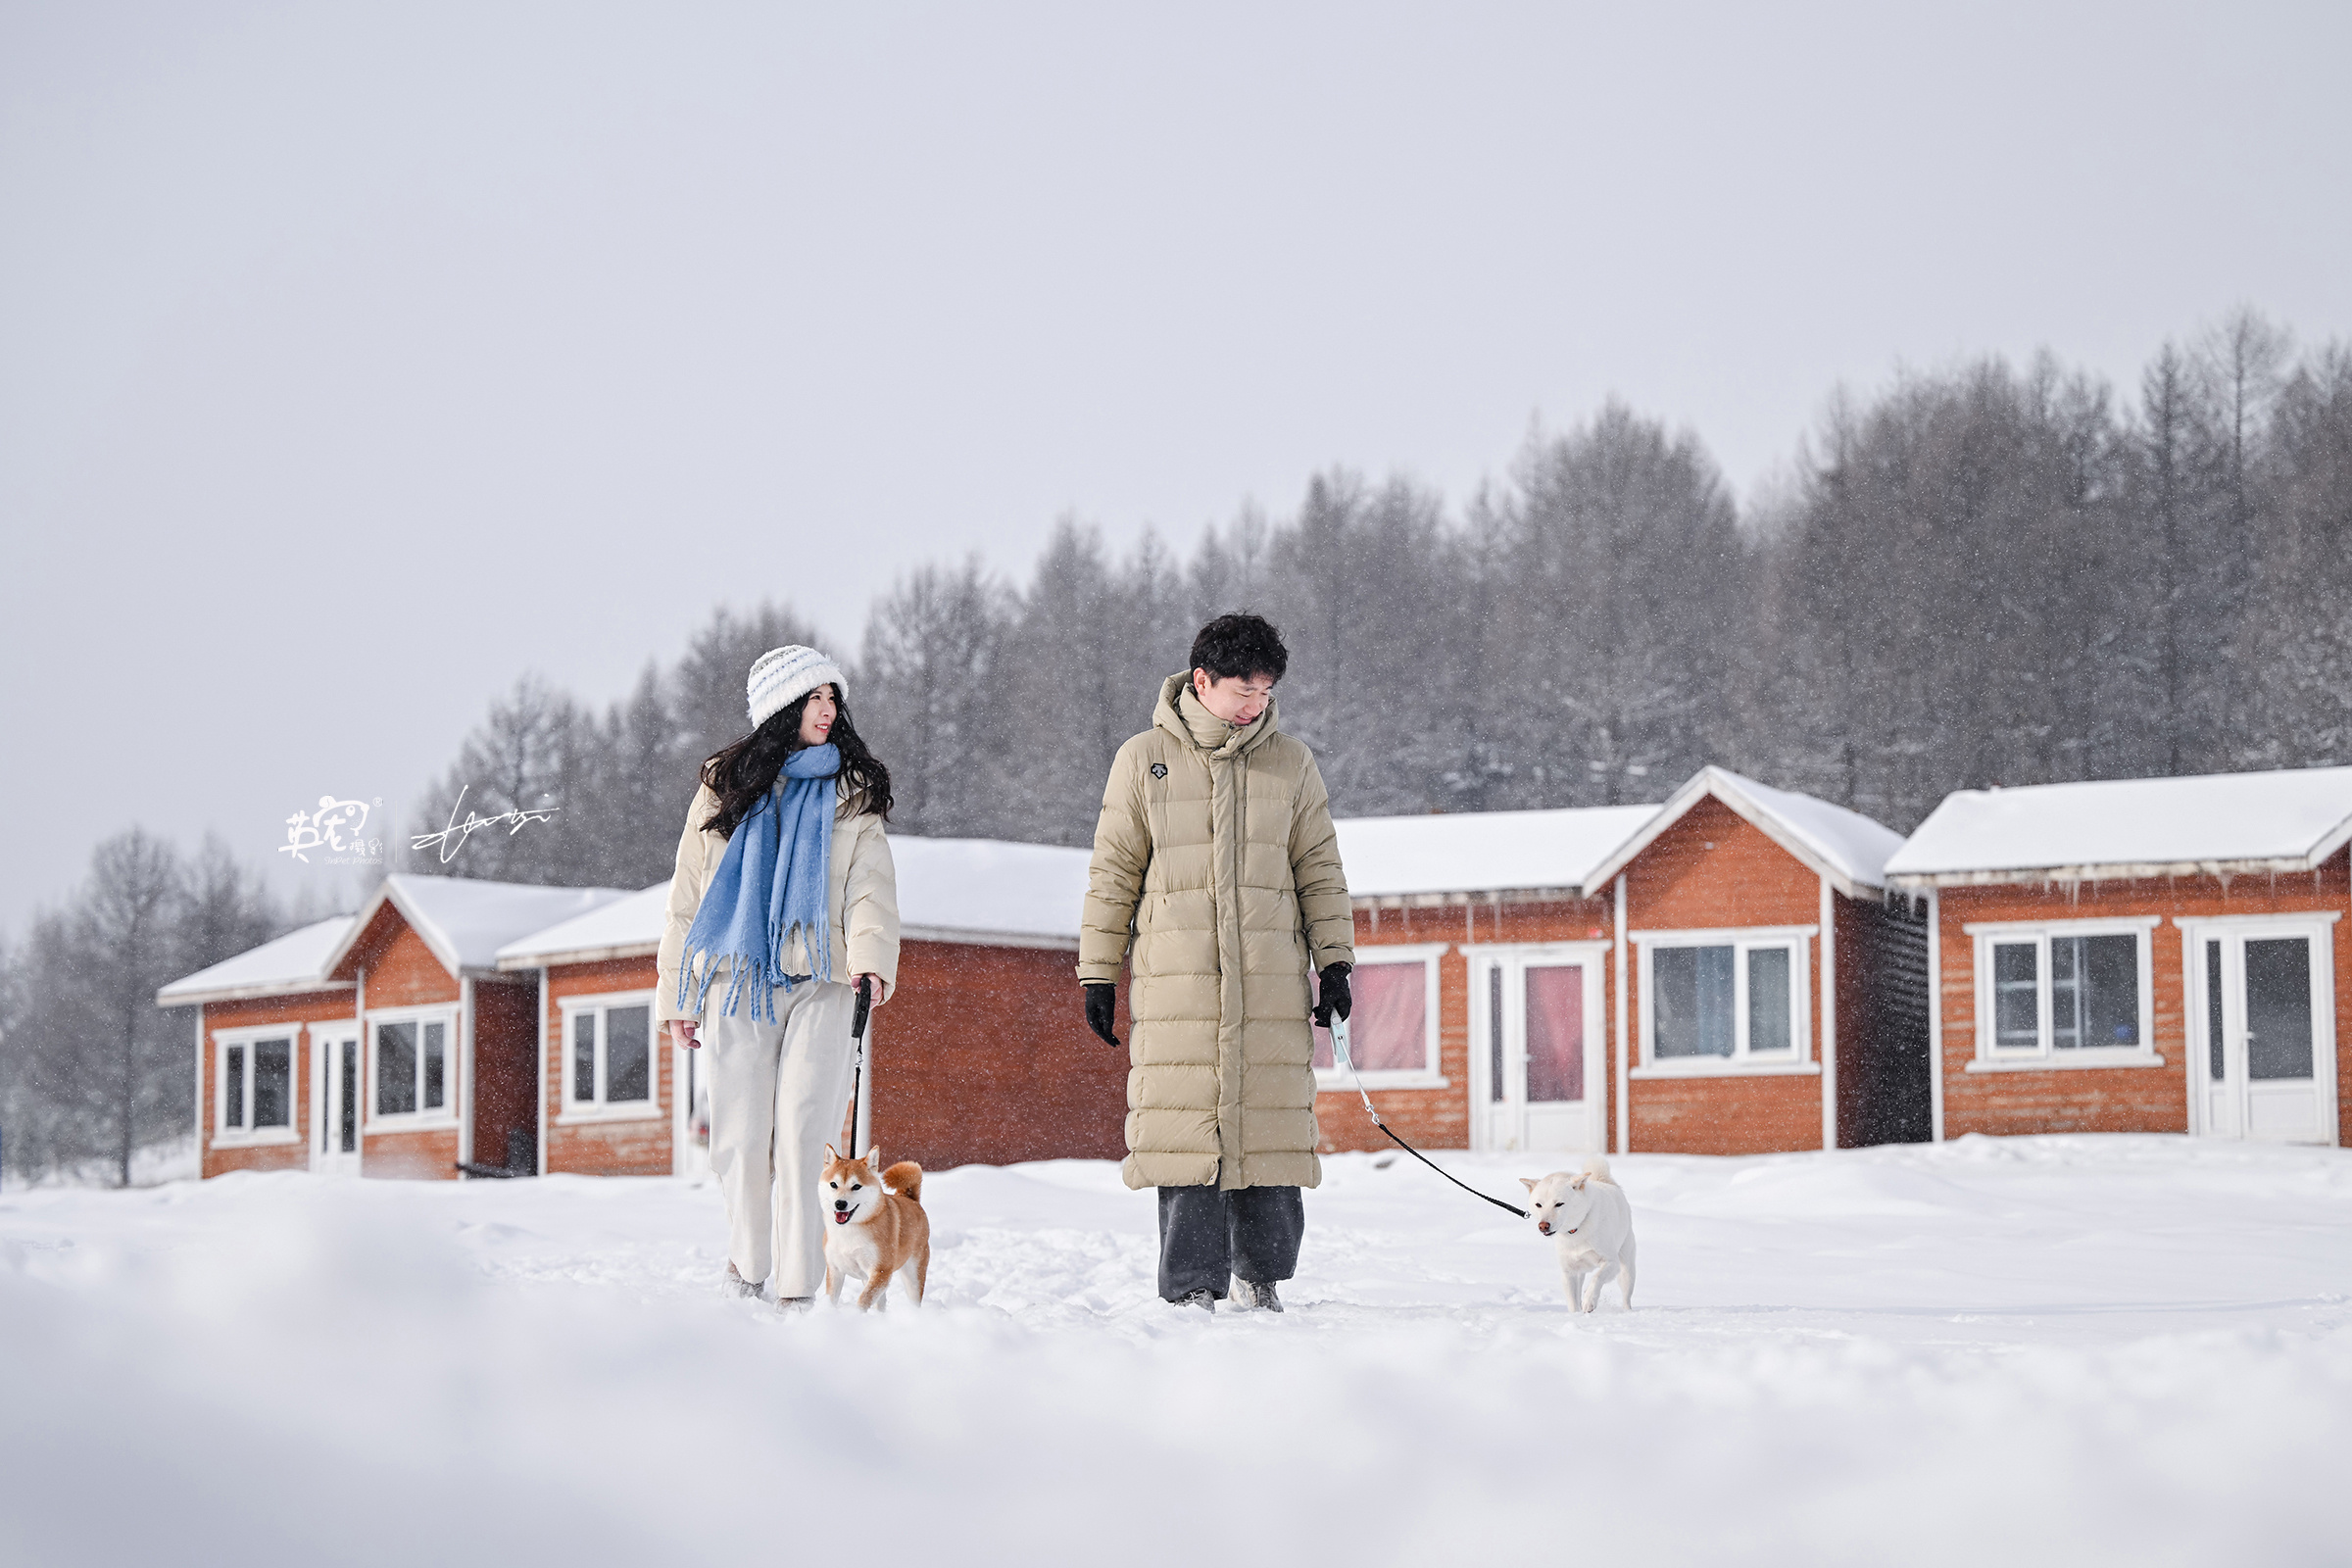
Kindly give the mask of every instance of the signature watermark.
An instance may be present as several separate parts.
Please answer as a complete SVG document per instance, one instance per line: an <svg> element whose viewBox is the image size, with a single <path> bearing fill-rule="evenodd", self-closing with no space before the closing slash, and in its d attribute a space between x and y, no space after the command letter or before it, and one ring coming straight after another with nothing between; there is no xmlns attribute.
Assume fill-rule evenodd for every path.
<svg viewBox="0 0 2352 1568"><path fill-rule="evenodd" d="M437 848L439 862L448 863L474 832L496 825L506 825L511 837L530 822L550 820L559 808L514 808L491 817L482 817L468 810L462 822L457 815L469 786L464 786L453 806L447 825L438 832L416 835L411 840L414 851Z"/></svg>
<svg viewBox="0 0 2352 1568"><path fill-rule="evenodd" d="M307 865L313 852L322 852L320 858L329 864L380 864L383 860L383 839L361 836L371 810L382 807L381 797L371 802L321 795L316 810L299 810L287 819L287 842L277 848Z"/></svg>

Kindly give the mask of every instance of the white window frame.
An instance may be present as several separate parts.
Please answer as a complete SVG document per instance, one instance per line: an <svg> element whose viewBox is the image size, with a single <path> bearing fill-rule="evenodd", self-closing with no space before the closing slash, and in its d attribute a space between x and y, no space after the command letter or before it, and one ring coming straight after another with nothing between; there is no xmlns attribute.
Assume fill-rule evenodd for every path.
<svg viewBox="0 0 2352 1568"><path fill-rule="evenodd" d="M1812 1035L1812 952L1819 926L1795 926L1631 931L1627 938L1637 947L1639 998L1638 1020L1641 1064L1631 1069L1628 1076L1637 1079L1728 1076L1819 1075ZM1659 1058L1655 1052L1654 999L1656 994L1654 955L1664 948L1727 947L1734 948L1734 1054ZM1757 1054L1749 1051L1748 954L1775 947L1790 952L1790 1050Z"/></svg>
<svg viewBox="0 0 2352 1568"><path fill-rule="evenodd" d="M298 1145L303 1142L299 1098L303 1095L303 1023L282 1023L273 1025L241 1026L214 1031L214 1118L211 1146L218 1148ZM289 1042L288 1122L283 1127L256 1128L253 1123L254 1080L252 1048L256 1043L282 1039ZM247 1051L242 1090L242 1126L227 1125L227 1059L232 1048Z"/></svg>
<svg viewBox="0 0 2352 1568"><path fill-rule="evenodd" d="M1424 1023L1425 1060L1422 1068L1360 1070L1361 1082L1366 1089L1444 1089L1451 1086L1442 1071L1442 1042L1439 1029L1440 1005L1439 960L1453 948L1451 942L1424 944L1394 944L1358 945L1350 972L1351 982L1355 973L1367 967L1420 963L1424 974L1425 1018ZM1334 1060L1333 1067L1314 1069L1317 1092L1352 1090L1355 1082Z"/></svg>
<svg viewBox="0 0 2352 1568"><path fill-rule="evenodd" d="M368 1010L364 1033L366 1082L364 1126L370 1132L385 1132L453 1129L460 1126L462 1053L460 1045L460 1004L449 1003ZM412 1112L384 1112L379 1108L378 1031L381 1025L414 1021L418 1025L416 1082L418 1109ZM423 1107L423 1025L433 1022L444 1022L444 1102L439 1107Z"/></svg>
<svg viewBox="0 0 2352 1568"><path fill-rule="evenodd" d="M666 1032L654 1004L656 993L652 990L568 995L559 999L560 1026L557 1055L562 1088L558 1124L657 1120L666 1115L661 1078L661 1062ZM609 1035L603 1015L613 1008L643 1005L649 1009L649 1099L612 1103L606 1102ZM574 1099L572 1037L575 1016L582 1014L597 1014L594 1076L596 1099L584 1102Z"/></svg>
<svg viewBox="0 0 2352 1568"><path fill-rule="evenodd" d="M1975 964L1976 1055L1963 1069L1968 1072L2062 1070L2109 1067L2147 1067L2167 1064L2154 1046L2152 933L2162 915L1963 923L1962 933L1972 939ZM2061 1049L2054 1044L2053 968L2049 948L2053 938L2127 935L2136 938L2138 1039L2137 1046L2082 1046ZM2036 1044L2031 1048L1999 1046L1995 998L1994 948L2034 943L2036 962Z"/></svg>

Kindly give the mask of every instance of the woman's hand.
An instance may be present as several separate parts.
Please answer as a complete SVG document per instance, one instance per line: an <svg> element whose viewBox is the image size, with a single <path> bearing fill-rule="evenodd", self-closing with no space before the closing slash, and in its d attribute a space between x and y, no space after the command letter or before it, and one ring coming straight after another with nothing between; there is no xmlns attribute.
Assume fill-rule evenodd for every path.
<svg viewBox="0 0 2352 1568"><path fill-rule="evenodd" d="M889 985L879 975L868 972L862 972L853 977L853 987L861 981L870 985L871 1005L879 1006L887 1000Z"/></svg>
<svg viewBox="0 0 2352 1568"><path fill-rule="evenodd" d="M675 1044L686 1049L699 1049L698 1024L695 1020L681 1019L670 1019L670 1032Z"/></svg>

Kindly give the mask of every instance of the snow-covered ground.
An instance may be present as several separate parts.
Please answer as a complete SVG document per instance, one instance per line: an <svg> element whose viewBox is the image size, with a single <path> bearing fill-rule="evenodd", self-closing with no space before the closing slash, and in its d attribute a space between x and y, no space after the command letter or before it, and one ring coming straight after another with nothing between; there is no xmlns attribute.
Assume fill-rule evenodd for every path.
<svg viewBox="0 0 2352 1568"><path fill-rule="evenodd" d="M1546 1245L1406 1160L1332 1159L1286 1315L1180 1312L1152 1298L1152 1200L1095 1162L956 1170L930 1183L939 1246L928 1308L791 1317L716 1295L721 1217L710 1187L655 1179L397 1185L249 1176L130 1193L44 1190L0 1199L0 1561L41 1563L798 1562L1391 1563L2332 1563L2352 1558L2352 1521L2337 1492L2352 1416L2352 1154L2145 1138L1969 1140L1946 1146L1743 1159L1634 1156L1617 1162L1636 1208L1643 1270L1633 1312L1568 1313ZM1550 1162L1454 1155L1446 1163L1497 1193Z"/></svg>

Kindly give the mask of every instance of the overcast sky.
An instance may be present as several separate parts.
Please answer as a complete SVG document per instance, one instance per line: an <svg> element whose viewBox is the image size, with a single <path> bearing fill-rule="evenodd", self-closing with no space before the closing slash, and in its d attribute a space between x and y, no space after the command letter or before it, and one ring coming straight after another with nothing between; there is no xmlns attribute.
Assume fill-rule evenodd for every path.
<svg viewBox="0 0 2352 1568"><path fill-rule="evenodd" d="M870 600L910 564L974 552L1017 575L1058 514L1076 514L1122 543L1152 525L1182 547L1251 498L1282 514L1325 466L1412 473L1458 499L1506 464L1534 421L1566 426L1613 395L1701 434L1742 496L1788 458L1833 389L1985 352L2054 351L2129 385L2151 351L2248 302L2315 340L2352 335L2352 6L2330 5L789 5L0 3L0 638L6 639L0 930L71 892L96 841L136 821L192 846L211 827L290 890L305 872L277 853L288 814L325 793L405 804L524 670L608 700L725 602L789 599L851 657Z"/></svg>

